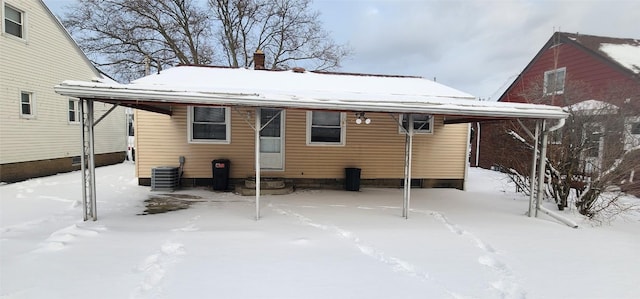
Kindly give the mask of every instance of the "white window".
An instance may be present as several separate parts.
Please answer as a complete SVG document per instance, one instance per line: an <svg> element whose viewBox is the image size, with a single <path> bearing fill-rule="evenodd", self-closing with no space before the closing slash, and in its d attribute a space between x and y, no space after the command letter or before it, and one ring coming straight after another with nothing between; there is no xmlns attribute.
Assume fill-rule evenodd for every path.
<svg viewBox="0 0 640 299"><path fill-rule="evenodd" d="M80 121L79 104L79 100L69 99L68 104L69 102L68 109L68 121L71 123L77 123Z"/></svg>
<svg viewBox="0 0 640 299"><path fill-rule="evenodd" d="M602 151L603 129L601 125L592 123L585 124L583 133L583 137L585 156L588 158L599 158Z"/></svg>
<svg viewBox="0 0 640 299"><path fill-rule="evenodd" d="M414 134L431 134L433 131L433 123L434 121L432 115L426 114L413 114L414 126ZM403 128L399 128L399 133L404 134L406 129L408 132L408 120L409 118L407 114L402 114L400 117L402 124Z"/></svg>
<svg viewBox="0 0 640 299"><path fill-rule="evenodd" d="M545 95L559 94L563 94L565 85L566 67L557 69L544 72L544 84L543 91Z"/></svg>
<svg viewBox="0 0 640 299"><path fill-rule="evenodd" d="M32 92L28 92L22 91L21 94L21 102L20 100L21 108L20 106L21 116L24 118L31 118L35 116L34 105L34 96Z"/></svg>
<svg viewBox="0 0 640 299"><path fill-rule="evenodd" d="M552 144L562 144L563 137L563 133L562 129L560 129L555 131L554 131L549 134L549 143Z"/></svg>
<svg viewBox="0 0 640 299"><path fill-rule="evenodd" d="M230 118L230 109L226 107L206 107L190 106L188 110L188 122L189 126L188 133L189 143L216 143L229 144L230 142L231 129Z"/></svg>
<svg viewBox="0 0 640 299"><path fill-rule="evenodd" d="M4 9L4 32L10 34L19 38L23 38L24 34L23 29L24 19L23 12L20 11L12 7L5 4Z"/></svg>
<svg viewBox="0 0 640 299"><path fill-rule="evenodd" d="M345 145L346 114L340 112L318 111L307 111L307 145L336 145L340 146Z"/></svg>

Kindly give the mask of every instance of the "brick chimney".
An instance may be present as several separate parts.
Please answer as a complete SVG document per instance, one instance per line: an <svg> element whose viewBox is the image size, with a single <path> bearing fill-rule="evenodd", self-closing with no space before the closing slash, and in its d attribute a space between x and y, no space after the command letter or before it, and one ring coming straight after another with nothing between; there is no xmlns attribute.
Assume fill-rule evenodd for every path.
<svg viewBox="0 0 640 299"><path fill-rule="evenodd" d="M265 55L259 48L254 54L254 69L257 70L264 70L265 68Z"/></svg>

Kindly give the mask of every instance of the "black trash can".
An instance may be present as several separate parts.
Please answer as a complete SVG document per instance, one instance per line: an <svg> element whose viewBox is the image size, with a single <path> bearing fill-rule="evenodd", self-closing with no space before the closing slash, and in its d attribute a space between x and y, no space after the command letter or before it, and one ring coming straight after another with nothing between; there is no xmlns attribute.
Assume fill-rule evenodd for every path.
<svg viewBox="0 0 640 299"><path fill-rule="evenodd" d="M345 168L345 189L348 191L359 191L360 187L360 177L361 169L359 168Z"/></svg>
<svg viewBox="0 0 640 299"><path fill-rule="evenodd" d="M213 186L213 190L220 191L225 191L229 189L229 183L230 161L227 159L217 159L212 161Z"/></svg>

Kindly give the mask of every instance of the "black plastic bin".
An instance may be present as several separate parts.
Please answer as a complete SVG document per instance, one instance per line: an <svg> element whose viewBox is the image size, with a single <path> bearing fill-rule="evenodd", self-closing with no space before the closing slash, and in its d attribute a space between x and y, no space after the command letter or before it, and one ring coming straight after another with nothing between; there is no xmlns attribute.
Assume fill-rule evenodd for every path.
<svg viewBox="0 0 640 299"><path fill-rule="evenodd" d="M345 168L345 189L348 191L359 191L360 187L360 179L361 169L359 168Z"/></svg>
<svg viewBox="0 0 640 299"><path fill-rule="evenodd" d="M229 183L230 161L227 159L217 159L212 161L213 186L213 190L220 191L225 191L229 189Z"/></svg>

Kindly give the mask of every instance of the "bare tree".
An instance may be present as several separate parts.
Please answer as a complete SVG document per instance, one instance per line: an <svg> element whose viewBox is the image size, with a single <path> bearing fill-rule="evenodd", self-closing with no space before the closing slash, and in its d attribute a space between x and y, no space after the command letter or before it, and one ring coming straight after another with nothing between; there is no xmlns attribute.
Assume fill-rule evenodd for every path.
<svg viewBox="0 0 640 299"><path fill-rule="evenodd" d="M570 115L562 129L551 135L545 172L546 196L554 199L560 210L568 206L570 201L574 202L579 212L591 218L606 218L633 208L620 202L623 192L638 194L640 186L633 178L635 172L640 165L640 140L631 133L631 124L640 114L633 104L639 95L637 87L614 85L596 94L585 82L567 80L562 94L544 94L542 86L533 84L521 94L524 98L536 103L552 104L565 107ZM503 160L503 168L508 169L511 177L521 191L529 192L530 156L515 155ZM518 152L532 152L535 141L525 139L519 124L511 122L504 125L502 133L510 136L509 151ZM523 122L532 131L533 123ZM539 82L543 80L533 80Z"/></svg>
<svg viewBox="0 0 640 299"><path fill-rule="evenodd" d="M210 41L210 21L207 15L191 1L183 0L87 0L78 2L64 17L63 23L67 27L83 49L94 61L99 66L107 67L119 79L127 81L143 75L145 67L159 70L167 66L178 63L193 64L209 63L212 61L213 49Z"/></svg>
<svg viewBox="0 0 640 299"><path fill-rule="evenodd" d="M77 2L63 18L63 23L97 66L104 67L118 79L126 82L141 76L147 71L159 70L175 64L210 64L216 61L225 61L229 67L249 67L252 63L252 55L258 48L265 52L269 69L286 69L298 63L306 63L305 67L321 70L327 70L339 67L341 60L350 54L349 48L335 43L321 25L318 12L312 11L310 0L211 0L206 1L184 0L88 0ZM222 51L216 52L216 47Z"/></svg>
<svg viewBox="0 0 640 299"><path fill-rule="evenodd" d="M299 63L306 63L309 68L317 70L329 70L338 68L341 61L352 52L347 46L336 44L320 24L318 12L311 9L311 0L209 0L209 4L213 11L218 31L218 39L223 48L228 64L235 67L246 67L252 64L252 54L259 49L265 53L267 61L265 67L269 69L287 69Z"/></svg>

